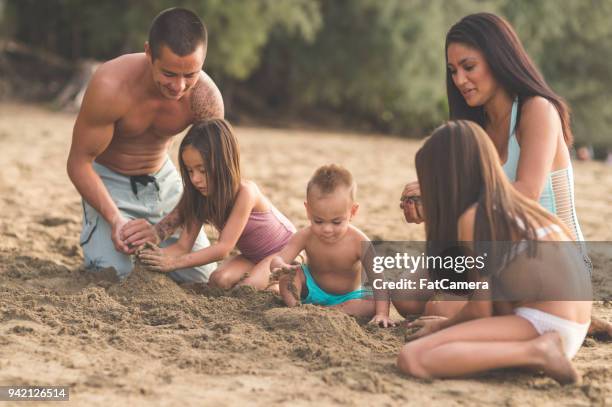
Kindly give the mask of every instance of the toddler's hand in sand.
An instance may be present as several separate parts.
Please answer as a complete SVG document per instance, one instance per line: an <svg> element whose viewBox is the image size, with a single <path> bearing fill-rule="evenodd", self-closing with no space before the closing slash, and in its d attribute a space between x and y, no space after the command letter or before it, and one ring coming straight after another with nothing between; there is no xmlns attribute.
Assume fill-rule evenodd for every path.
<svg viewBox="0 0 612 407"><path fill-rule="evenodd" d="M144 219L135 219L125 223L120 231L120 237L125 245L129 247L129 254L135 253L137 248L148 242L152 243L156 245L160 243L160 240L154 226Z"/></svg>
<svg viewBox="0 0 612 407"><path fill-rule="evenodd" d="M145 268L151 271L162 272L164 273L173 271L177 269L177 257L168 255L160 248L149 243L145 243L145 246L137 251L136 254L138 259Z"/></svg>
<svg viewBox="0 0 612 407"><path fill-rule="evenodd" d="M420 187L418 181L413 181L415 182L407 183L400 198L400 207L404 212L404 216L407 222L419 224L423 222L422 211L421 212L422 207L420 201Z"/></svg>
<svg viewBox="0 0 612 407"><path fill-rule="evenodd" d="M411 341L419 338L436 332L444 328L443 322L447 320L447 317L437 316L423 316L405 325L408 328L421 328L413 334L406 336L406 341Z"/></svg>
<svg viewBox="0 0 612 407"><path fill-rule="evenodd" d="M390 317L386 315L382 315L376 314L369 322L370 324L374 324L380 327L382 327L386 328L396 326L396 323L390 319Z"/></svg>
<svg viewBox="0 0 612 407"><path fill-rule="evenodd" d="M301 266L298 264L294 264L290 265L285 263L286 264L281 264L271 269L270 279L269 277L270 284L274 284L279 282L282 277L287 275L290 276L294 276L296 271L300 269Z"/></svg>

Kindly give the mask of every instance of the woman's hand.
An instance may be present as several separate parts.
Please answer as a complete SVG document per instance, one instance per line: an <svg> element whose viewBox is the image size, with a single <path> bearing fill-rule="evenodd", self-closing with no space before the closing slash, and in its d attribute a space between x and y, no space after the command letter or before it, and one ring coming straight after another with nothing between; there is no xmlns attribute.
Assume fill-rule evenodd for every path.
<svg viewBox="0 0 612 407"><path fill-rule="evenodd" d="M178 257L170 255L164 252L164 250L156 246L148 244L145 247L137 252L137 258L147 270L165 273L173 271L179 268L178 265Z"/></svg>
<svg viewBox="0 0 612 407"><path fill-rule="evenodd" d="M407 222L419 224L423 222L422 211L422 207L420 201L420 187L418 181L407 183L400 198L400 207L404 212L404 216Z"/></svg>
<svg viewBox="0 0 612 407"><path fill-rule="evenodd" d="M405 325L408 328L420 328L419 330L410 335L406 336L406 341L410 341L429 335L438 331L445 328L444 323L448 318L440 316L423 316Z"/></svg>
<svg viewBox="0 0 612 407"><path fill-rule="evenodd" d="M384 327L384 328L396 326L396 323L390 319L391 318L387 315L377 314L369 321L370 324L374 324L380 327Z"/></svg>

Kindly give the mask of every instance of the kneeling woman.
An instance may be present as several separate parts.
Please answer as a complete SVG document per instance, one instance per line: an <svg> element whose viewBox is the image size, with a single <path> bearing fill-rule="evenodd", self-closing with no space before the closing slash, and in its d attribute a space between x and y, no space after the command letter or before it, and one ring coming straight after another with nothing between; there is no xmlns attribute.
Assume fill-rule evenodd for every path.
<svg viewBox="0 0 612 407"><path fill-rule="evenodd" d="M504 242L514 242L520 247L539 241L536 250L543 252L531 259L521 255L521 249L506 252L503 275L496 275L490 270L483 276L499 289L514 291L513 300L507 301L489 297L471 297L459 313L450 318L436 317L422 317L410 325L421 328L414 337L419 338L405 345L399 354L398 365L403 372L422 378L461 376L497 368L526 367L541 370L561 383L575 382L579 376L569 360L577 353L587 332L591 311L589 274L580 255L570 256L570 251L554 250L547 255L544 245L567 241L564 245L571 246L571 234L561 221L538 204L516 191L505 177L493 143L479 125L468 121L452 121L438 128L416 155L416 167L420 185L427 186L421 193L428 242L466 242L474 248L478 242L499 242L502 248ZM579 287L580 293L541 294L561 282L564 287ZM531 296L525 290L539 290L539 295ZM509 263L520 262L519 267L508 267ZM493 287L488 293L500 291Z"/></svg>

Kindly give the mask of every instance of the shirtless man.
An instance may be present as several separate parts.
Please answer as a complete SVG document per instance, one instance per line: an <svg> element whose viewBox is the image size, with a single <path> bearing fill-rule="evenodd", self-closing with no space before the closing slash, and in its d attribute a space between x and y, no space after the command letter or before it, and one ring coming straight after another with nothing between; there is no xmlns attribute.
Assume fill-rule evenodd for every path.
<svg viewBox="0 0 612 407"><path fill-rule="evenodd" d="M196 121L212 118L224 118L224 108L221 94L212 80L202 71L207 49L207 31L199 17L187 9L174 8L163 11L153 21L143 53L124 55L103 64L92 77L74 127L72 143L67 165L68 175L83 199L83 227L80 240L87 267L95 269L113 267L120 278L125 278L134 268L130 256L144 241L155 241L163 246L173 242L169 238L181 221L173 211L182 193L182 180L167 154L173 137ZM206 282L216 265L213 263L203 267L174 271L169 275L177 282ZM193 249L198 250L210 244L202 230Z"/></svg>

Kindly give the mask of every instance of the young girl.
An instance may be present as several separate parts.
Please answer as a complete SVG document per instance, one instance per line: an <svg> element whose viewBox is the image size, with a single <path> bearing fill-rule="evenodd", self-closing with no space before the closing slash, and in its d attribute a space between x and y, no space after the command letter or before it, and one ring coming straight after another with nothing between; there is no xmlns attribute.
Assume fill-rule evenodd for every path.
<svg viewBox="0 0 612 407"><path fill-rule="evenodd" d="M397 364L402 371L421 378L461 376L492 369L510 367L528 367L542 370L561 383L575 382L579 377L570 361L580 347L588 329L591 310L589 273L578 249L572 250L571 233L562 221L516 190L505 177L493 144L482 128L470 121L455 121L438 128L416 155L416 167L421 189L422 206L428 242L473 242L473 248L482 242L497 242L501 248L504 242L514 242L521 245L537 244L538 255L532 258L519 251L505 252L505 267L503 273L487 269L487 276L478 276L494 285L487 293L495 293L500 287L513 292L515 298L509 301L488 297L472 297L452 318L422 317L408 326L423 327L414 336L416 340L402 347ZM546 251L551 245L556 245L556 250ZM540 296L529 296L534 289Z"/></svg>
<svg viewBox="0 0 612 407"><path fill-rule="evenodd" d="M181 143L179 151L179 163L184 185L184 192L178 205L184 228L177 243L167 247L142 250L138 255L139 260L150 270L165 272L210 263L227 257L233 248L237 247L241 253L228 259L211 274L208 285L228 289L238 284L251 286L263 290L268 284L271 257L285 246L295 231L291 222L273 206L254 183L241 178L239 147L229 123L222 119L215 119L193 125ZM191 252L195 239L203 224L212 224L219 232L219 239L215 244L198 251Z"/></svg>

